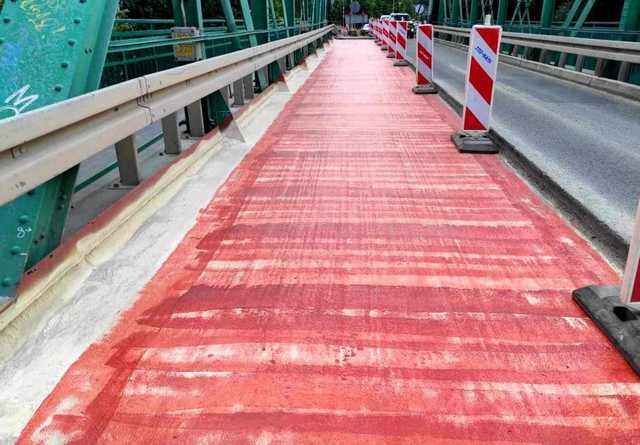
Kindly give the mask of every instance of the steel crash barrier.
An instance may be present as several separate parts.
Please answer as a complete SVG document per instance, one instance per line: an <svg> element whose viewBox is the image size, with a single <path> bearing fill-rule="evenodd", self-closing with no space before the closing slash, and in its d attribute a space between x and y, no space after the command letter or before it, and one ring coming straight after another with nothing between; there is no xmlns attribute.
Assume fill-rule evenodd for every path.
<svg viewBox="0 0 640 445"><path fill-rule="evenodd" d="M298 35L147 75L69 99L0 121L0 206L8 203L52 179L113 144L117 145L148 125L161 121L165 130L165 145L171 146L176 144L175 132L167 131L170 127L177 128L177 113L186 107L190 130L203 133L203 112L201 99L222 90L235 82L242 81L276 62L282 62L294 52L311 47L328 38L335 26L331 25ZM13 294L0 296L0 303L6 303ZM20 227L29 227L30 222L25 220ZM8 290L14 286L3 286Z"/></svg>
<svg viewBox="0 0 640 445"><path fill-rule="evenodd" d="M616 94L640 99L640 86L628 83L631 67L640 63L640 42L617 41L522 33L504 32L502 38L501 61L584 84ZM434 31L439 37L439 42L466 45L470 36L470 29L441 26L434 26ZM586 60L595 60L592 72L586 73ZM603 77L608 72L610 76L612 68L616 79ZM567 69L570 65L574 69Z"/></svg>

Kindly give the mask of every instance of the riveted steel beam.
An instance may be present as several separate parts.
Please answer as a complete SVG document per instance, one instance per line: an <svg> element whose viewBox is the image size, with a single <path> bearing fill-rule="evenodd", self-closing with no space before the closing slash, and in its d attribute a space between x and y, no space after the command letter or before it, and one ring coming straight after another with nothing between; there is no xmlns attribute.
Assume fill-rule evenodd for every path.
<svg viewBox="0 0 640 445"><path fill-rule="evenodd" d="M26 0L20 2L6 1L0 15L0 119L12 117L96 89L99 85L118 4L118 0L102 0L67 2L37 2ZM0 300L14 295L22 273L56 248L62 237L78 168L72 166L69 170L32 190L27 186L17 191L22 196L0 208Z"/></svg>

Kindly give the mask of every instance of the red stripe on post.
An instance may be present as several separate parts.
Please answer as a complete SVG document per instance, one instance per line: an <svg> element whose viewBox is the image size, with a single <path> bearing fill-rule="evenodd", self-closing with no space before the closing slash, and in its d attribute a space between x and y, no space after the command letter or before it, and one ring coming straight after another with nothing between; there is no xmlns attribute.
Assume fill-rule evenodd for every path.
<svg viewBox="0 0 640 445"><path fill-rule="evenodd" d="M481 122L477 118L473 112L467 107L465 108L463 128L466 130L487 130Z"/></svg>
<svg viewBox="0 0 640 445"><path fill-rule="evenodd" d="M500 31L499 33L499 28L484 28L480 27L476 30L481 37L487 44L496 54L498 53L499 37Z"/></svg>
<svg viewBox="0 0 640 445"><path fill-rule="evenodd" d="M640 265L638 265L638 270L637 270L635 279L631 296L630 297L630 303L640 303L640 276L639 278L638 274L640 271Z"/></svg>
<svg viewBox="0 0 640 445"><path fill-rule="evenodd" d="M476 58L471 57L471 61L469 81L470 83L485 100L490 105L492 98L493 86L494 82L475 59Z"/></svg>
<svg viewBox="0 0 640 445"><path fill-rule="evenodd" d="M430 70L432 67L432 59L431 54L429 54L423 46L419 45L418 48L418 57L421 62L423 62Z"/></svg>

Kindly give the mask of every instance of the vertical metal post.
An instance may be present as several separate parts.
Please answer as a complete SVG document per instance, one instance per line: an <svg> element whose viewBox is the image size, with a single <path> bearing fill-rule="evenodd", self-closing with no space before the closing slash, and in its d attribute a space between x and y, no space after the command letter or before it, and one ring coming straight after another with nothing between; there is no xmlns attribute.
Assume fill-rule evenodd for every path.
<svg viewBox="0 0 640 445"><path fill-rule="evenodd" d="M502 26L504 26L505 20L506 22L508 4L508 0L499 0L497 17L496 24Z"/></svg>
<svg viewBox="0 0 640 445"><path fill-rule="evenodd" d="M252 99L254 96L254 75L252 74L247 76L246 75L243 79L244 87L244 95L245 99Z"/></svg>
<svg viewBox="0 0 640 445"><path fill-rule="evenodd" d="M476 23L479 19L481 14L480 11L480 5L478 0L471 0L470 13L469 19L470 25L471 26Z"/></svg>
<svg viewBox="0 0 640 445"><path fill-rule="evenodd" d="M243 18L246 30L250 32L255 31L254 22L252 10L249 4L249 0L240 0L240 4L242 12ZM257 76L258 84L261 90L267 89L268 83L267 78L263 72L258 71ZM249 36L249 41L251 48L257 45L259 41L262 43L262 39L260 41L256 35L253 34Z"/></svg>
<svg viewBox="0 0 640 445"><path fill-rule="evenodd" d="M204 22L202 10L201 0L172 0L172 8L175 26L192 26L200 29L204 28Z"/></svg>
<svg viewBox="0 0 640 445"><path fill-rule="evenodd" d="M120 177L120 184L128 186L134 186L140 184L140 175L137 150L135 142L135 135L131 135L116 143L115 147Z"/></svg>
<svg viewBox="0 0 640 445"><path fill-rule="evenodd" d="M233 102L233 106L240 106L244 105L244 85L243 78L233 82L233 96L234 100Z"/></svg>
<svg viewBox="0 0 640 445"><path fill-rule="evenodd" d="M205 134L205 126L202 105L202 100L198 100L187 106L187 112L189 129L191 137L203 137Z"/></svg>
<svg viewBox="0 0 640 445"><path fill-rule="evenodd" d="M163 137L164 141L165 153L168 154L177 155L181 153L181 143L180 132L178 122L177 113L173 113L164 117L161 122L162 122Z"/></svg>
<svg viewBox="0 0 640 445"><path fill-rule="evenodd" d="M555 8L555 0L543 0L541 15L541 28L550 28L552 27Z"/></svg>
<svg viewBox="0 0 640 445"><path fill-rule="evenodd" d="M619 26L621 31L634 31L640 29L640 0L625 0L622 10L621 15L620 22Z"/></svg>

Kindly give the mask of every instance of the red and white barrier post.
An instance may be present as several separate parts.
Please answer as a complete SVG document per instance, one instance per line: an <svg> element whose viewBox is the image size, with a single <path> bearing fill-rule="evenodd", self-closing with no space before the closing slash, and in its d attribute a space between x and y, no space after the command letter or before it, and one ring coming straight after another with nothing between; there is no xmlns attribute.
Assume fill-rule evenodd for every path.
<svg viewBox="0 0 640 445"><path fill-rule="evenodd" d="M374 32L375 42L377 45L381 45L382 43L380 32L380 24L378 20L375 20L373 26Z"/></svg>
<svg viewBox="0 0 640 445"><path fill-rule="evenodd" d="M406 61L407 51L408 27L408 21L398 21L396 24L397 33L396 34L396 55L395 59L394 66L408 66L408 62Z"/></svg>
<svg viewBox="0 0 640 445"><path fill-rule="evenodd" d="M430 94L437 93L437 89L433 81L433 56L434 52L433 37L433 26L429 24L418 25L416 32L416 69L417 83L412 92L418 94Z"/></svg>
<svg viewBox="0 0 640 445"><path fill-rule="evenodd" d="M388 47L388 22L385 18L381 21L382 41L381 50L383 51L387 51Z"/></svg>
<svg viewBox="0 0 640 445"><path fill-rule="evenodd" d="M502 29L498 26L475 25L472 29L470 39L467 72L465 90L465 99L463 115L463 131L453 136L453 141L461 152L486 153L498 153L498 148L487 136L490 125L492 108L498 65L498 60Z"/></svg>
<svg viewBox="0 0 640 445"><path fill-rule="evenodd" d="M634 306L640 309L640 205L637 213L633 236L630 246L621 289L620 296L621 303Z"/></svg>
<svg viewBox="0 0 640 445"><path fill-rule="evenodd" d="M388 47L388 51L387 58L395 58L396 50L396 42L397 22L394 20L388 20L388 32L389 36Z"/></svg>

